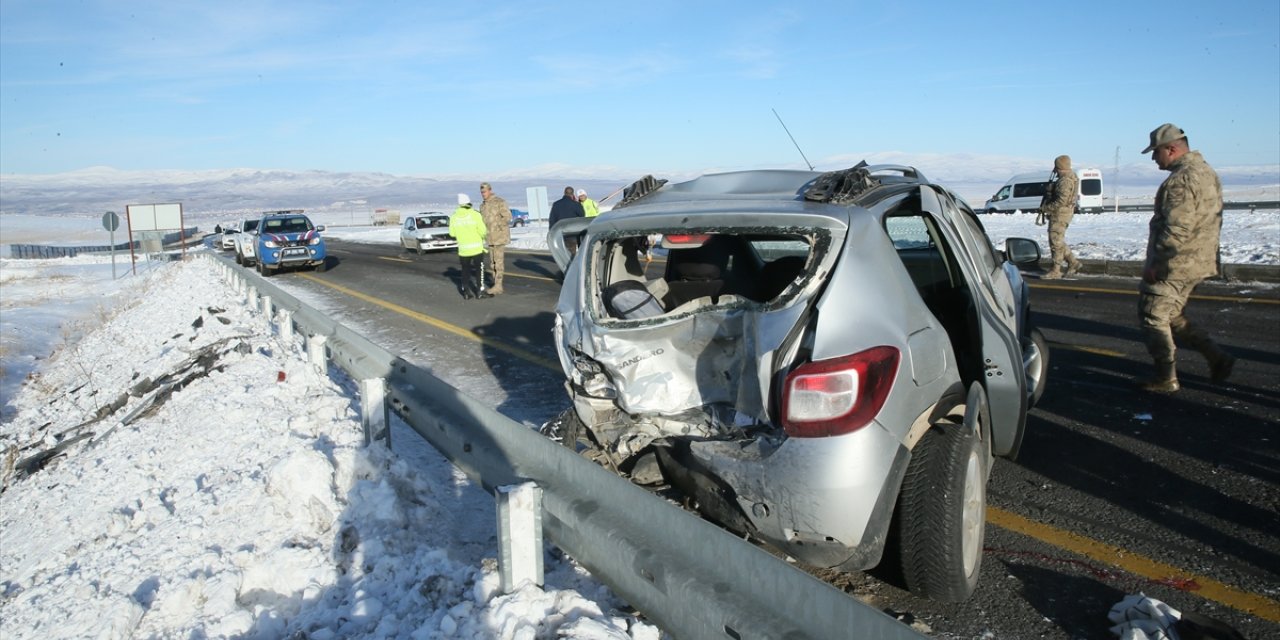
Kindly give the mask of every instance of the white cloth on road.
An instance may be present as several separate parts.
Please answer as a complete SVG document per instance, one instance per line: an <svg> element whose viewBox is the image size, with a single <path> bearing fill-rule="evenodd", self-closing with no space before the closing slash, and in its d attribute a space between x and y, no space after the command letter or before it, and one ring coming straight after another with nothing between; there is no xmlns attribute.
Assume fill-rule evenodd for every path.
<svg viewBox="0 0 1280 640"><path fill-rule="evenodd" d="M1111 608L1108 617L1111 622L1117 623L1109 629L1122 640L1178 640L1178 634L1171 628L1181 617L1181 613L1163 602L1140 593L1127 596Z"/></svg>

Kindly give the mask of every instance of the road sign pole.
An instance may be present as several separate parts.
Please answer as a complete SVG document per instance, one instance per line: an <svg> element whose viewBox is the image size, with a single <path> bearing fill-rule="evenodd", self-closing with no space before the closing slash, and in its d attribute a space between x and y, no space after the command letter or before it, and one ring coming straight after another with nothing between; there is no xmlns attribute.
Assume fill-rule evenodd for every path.
<svg viewBox="0 0 1280 640"><path fill-rule="evenodd" d="M112 272L113 282L116 278L116 269L114 231L118 228L119 222L119 217L115 212L109 211L103 215L102 221L104 228L109 231Z"/></svg>

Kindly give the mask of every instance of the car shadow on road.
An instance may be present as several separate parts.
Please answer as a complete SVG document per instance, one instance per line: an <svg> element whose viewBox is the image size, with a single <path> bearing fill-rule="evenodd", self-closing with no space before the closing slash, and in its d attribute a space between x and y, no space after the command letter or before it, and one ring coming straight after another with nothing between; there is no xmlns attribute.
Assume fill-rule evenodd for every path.
<svg viewBox="0 0 1280 640"><path fill-rule="evenodd" d="M551 328L555 320L551 312L539 312L518 317L495 317L489 323L475 328L475 333L482 337L482 351L485 364L507 396L495 406L498 411L514 420L536 427L551 419L570 405L562 383L564 377L553 348Z"/></svg>
<svg viewBox="0 0 1280 640"><path fill-rule="evenodd" d="M1099 576L1071 575L1063 571L1040 567L1020 561L1020 555L988 549L985 560L999 560L1006 574L1019 582L1024 600L1070 638L1109 638L1109 621L1106 613L1127 594L1107 584Z"/></svg>
<svg viewBox="0 0 1280 640"><path fill-rule="evenodd" d="M1088 388L1069 391L1051 390L1029 417L1026 436L1017 465L1063 487L1082 492L1152 524L1152 531L1140 531L1111 519L1106 512L1081 515L1078 502L1050 489L1048 493L1007 496L1036 510L1054 512L1057 516L1078 522L1082 531L1108 529L1120 536L1149 540L1157 548L1169 548L1168 531L1190 540L1185 557L1193 557L1207 549L1236 560L1227 562L1256 574L1261 569L1271 580L1280 574L1280 555L1273 532L1280 530L1280 516L1251 499L1239 482L1275 484L1280 478L1273 461L1274 447L1267 444L1273 430L1228 407L1210 407L1172 397L1151 398L1120 390L1129 382L1114 375L1093 373ZM1232 425L1229 433L1223 432L1221 425ZM1240 486L1239 498L1230 492ZM1201 464L1185 464L1187 458Z"/></svg>

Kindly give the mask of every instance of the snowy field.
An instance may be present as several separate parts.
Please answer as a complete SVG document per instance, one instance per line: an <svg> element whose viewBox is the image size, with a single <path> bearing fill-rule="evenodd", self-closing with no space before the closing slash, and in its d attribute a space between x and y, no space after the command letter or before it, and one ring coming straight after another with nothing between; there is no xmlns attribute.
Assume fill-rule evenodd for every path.
<svg viewBox="0 0 1280 640"><path fill-rule="evenodd" d="M211 260L145 264L139 275L113 278L109 258L96 256L56 260L0 260L3 417L0 445L6 452L0 497L0 634L5 638L397 638L658 640L660 631L625 611L625 605L571 561L548 549L545 587L526 584L513 594L500 593L494 501L396 420L395 451L364 447L353 393L310 367L297 344L285 344L226 286ZM81 437L63 459L22 479L21 462L34 452Z"/></svg>
<svg viewBox="0 0 1280 640"><path fill-rule="evenodd" d="M5 638L243 637L248 638L558 638L655 640L663 636L574 564L549 550L546 584L503 595L498 588L493 501L408 430L395 432L395 452L364 448L352 391L313 370L296 344L284 344L221 280L212 261L145 263L137 276L125 273L126 253L114 279L108 255L55 260L0 260L0 444L6 451L0 499L0 628ZM1067 239L1083 259L1142 260L1148 214L1077 215ZM1222 241L1224 261L1280 266L1280 212L1227 212ZM2 242L106 243L99 219L0 217ZM1044 231L1029 214L982 216L994 240L1023 235L1048 246ZM326 235L350 241L396 244L398 228L333 226ZM79 437L67 456L25 478L14 465L33 453ZM545 248L545 226L535 225L514 231L513 245L529 249ZM221 221L198 221L205 230Z"/></svg>

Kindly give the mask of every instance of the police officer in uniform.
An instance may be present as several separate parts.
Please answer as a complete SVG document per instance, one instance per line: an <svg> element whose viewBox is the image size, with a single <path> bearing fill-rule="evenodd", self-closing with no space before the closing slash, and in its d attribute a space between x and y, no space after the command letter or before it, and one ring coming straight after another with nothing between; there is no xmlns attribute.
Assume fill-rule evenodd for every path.
<svg viewBox="0 0 1280 640"><path fill-rule="evenodd" d="M460 192L457 196L458 206L449 218L449 235L455 238L458 243L457 249L461 268L461 288L464 299L481 299L494 297L484 290L483 275L483 265L487 230L484 220L479 211L474 209L468 195Z"/></svg>

